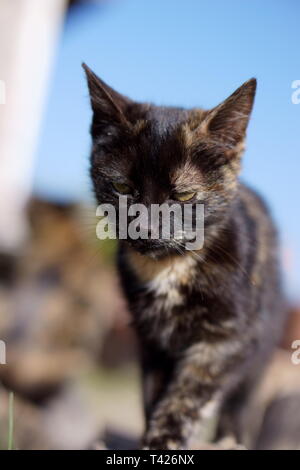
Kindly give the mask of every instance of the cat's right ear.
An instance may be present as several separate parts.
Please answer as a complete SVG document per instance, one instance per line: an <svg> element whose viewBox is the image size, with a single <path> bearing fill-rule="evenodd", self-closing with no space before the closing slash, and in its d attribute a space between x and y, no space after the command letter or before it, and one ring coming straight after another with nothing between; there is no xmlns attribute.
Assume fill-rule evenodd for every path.
<svg viewBox="0 0 300 470"><path fill-rule="evenodd" d="M83 62L82 66L85 71L87 79L92 109L94 114L93 125L100 129L110 124L111 125L124 126L130 128L131 124L126 117L126 113L129 107L132 102L126 97L117 92L110 87L103 81Z"/></svg>

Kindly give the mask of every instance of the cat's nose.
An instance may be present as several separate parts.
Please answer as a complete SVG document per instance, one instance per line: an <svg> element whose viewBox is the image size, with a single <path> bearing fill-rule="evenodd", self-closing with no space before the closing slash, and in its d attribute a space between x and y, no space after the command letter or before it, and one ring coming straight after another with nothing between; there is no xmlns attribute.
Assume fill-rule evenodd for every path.
<svg viewBox="0 0 300 470"><path fill-rule="evenodd" d="M148 212L141 213L138 218L136 222L136 226L140 236L140 238L145 239L157 239L159 235L159 229L158 229L156 221L152 221L150 211L146 211Z"/></svg>

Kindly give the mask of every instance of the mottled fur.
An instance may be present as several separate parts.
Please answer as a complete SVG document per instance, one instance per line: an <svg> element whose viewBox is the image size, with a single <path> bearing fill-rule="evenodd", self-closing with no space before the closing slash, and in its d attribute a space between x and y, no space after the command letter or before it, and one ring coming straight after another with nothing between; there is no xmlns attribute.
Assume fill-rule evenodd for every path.
<svg viewBox="0 0 300 470"><path fill-rule="evenodd" d="M147 449L172 449L185 448L197 425L212 409L220 409L219 437L231 432L239 441L243 438L239 424L239 412L260 375L281 333L284 316L278 264L278 249L276 233L267 209L259 197L239 181L240 159L244 146L245 134L255 95L256 81L252 79L243 85L225 101L210 111L160 107L135 103L112 90L85 66L94 114L92 128L93 145L91 173L98 202L118 202L110 184L117 180L130 185L134 190L130 201L145 204L171 202L174 191L196 191L195 203L202 202L205 206L205 240L203 249L198 252L186 251L184 244L178 245L175 240L129 240L120 242L119 266L122 283L140 342L144 382L147 424L143 444Z"/></svg>

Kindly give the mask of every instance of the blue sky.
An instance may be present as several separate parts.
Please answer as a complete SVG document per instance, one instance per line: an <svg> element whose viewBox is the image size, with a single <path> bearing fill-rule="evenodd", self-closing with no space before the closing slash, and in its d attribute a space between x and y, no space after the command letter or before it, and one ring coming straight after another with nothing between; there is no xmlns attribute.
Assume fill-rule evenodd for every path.
<svg viewBox="0 0 300 470"><path fill-rule="evenodd" d="M90 143L88 129L91 115L86 85L80 64L83 60L102 78L119 91L135 99L163 104L211 107L219 103L245 81L254 75L258 80L257 98L248 134L248 144L244 159L243 178L266 197L280 226L286 257L290 259L288 284L291 294L300 298L300 225L298 205L300 201L300 105L291 104L292 82L300 78L300 2L296 0L111 0L101 4L86 2L73 8L68 16L59 46L38 148L34 187L36 193L52 199L80 200L89 198L88 159Z"/></svg>

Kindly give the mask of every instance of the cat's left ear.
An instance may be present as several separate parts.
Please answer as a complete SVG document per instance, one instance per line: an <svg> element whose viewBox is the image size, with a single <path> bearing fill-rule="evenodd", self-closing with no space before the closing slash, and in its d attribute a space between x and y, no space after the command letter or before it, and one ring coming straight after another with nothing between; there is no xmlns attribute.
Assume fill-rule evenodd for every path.
<svg viewBox="0 0 300 470"><path fill-rule="evenodd" d="M125 126L126 127L130 127L130 123L126 116L127 110L132 103L130 99L122 95L110 87L93 72L87 65L83 63L82 66L85 70L90 94L91 104L94 114L94 122L93 124L100 128L108 124Z"/></svg>
<svg viewBox="0 0 300 470"><path fill-rule="evenodd" d="M221 104L209 111L207 115L202 123L201 127L205 129L205 132L212 136L216 140L221 142L230 147L234 147L242 141L245 137L246 131L253 105L256 89L256 79L252 78L240 87Z"/></svg>

